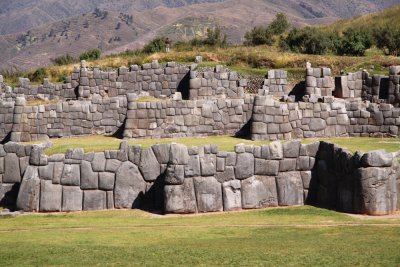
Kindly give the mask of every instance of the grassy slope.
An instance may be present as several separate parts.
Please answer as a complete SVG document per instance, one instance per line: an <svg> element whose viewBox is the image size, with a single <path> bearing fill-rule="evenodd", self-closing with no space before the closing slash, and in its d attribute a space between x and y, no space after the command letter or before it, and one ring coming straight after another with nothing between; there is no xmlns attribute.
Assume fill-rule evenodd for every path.
<svg viewBox="0 0 400 267"><path fill-rule="evenodd" d="M377 27L388 25L395 27L400 24L400 15L399 17L400 9L400 5L396 5L381 12L369 14L345 20L341 20L323 28L334 30L341 32L345 31L347 28L355 26L356 27L363 27L371 29Z"/></svg>
<svg viewBox="0 0 400 267"><path fill-rule="evenodd" d="M143 147L149 147L154 144L167 143L181 143L190 146L202 146L208 144L217 144L220 151L234 151L234 147L236 144L243 143L257 146L270 143L267 141L254 141L227 136L212 136L208 137L192 137L168 139L142 139L130 140L128 144L139 144ZM59 153L64 153L71 148L84 148L85 152L100 152L106 150L113 150L118 149L121 140L117 138L105 136L85 136L83 137L78 137L55 139L50 139L54 146L51 148L46 150L46 154L51 155ZM358 151L368 151L380 149L384 149L390 152L400 151L400 139L396 138L327 138L325 139L306 139L301 142L305 143L309 143L321 140L334 143L353 152Z"/></svg>
<svg viewBox="0 0 400 267"><path fill-rule="evenodd" d="M168 217L155 216L136 211L110 211L49 215L31 215L0 219L0 229L4 231L0 235L1 248L0 261L5 266L51 265L78 266L109 265L136 265L165 266L188 265L281 266L356 266L394 266L400 264L400 237L397 226L388 224L399 224L399 219L391 220L373 221L378 224L389 223L384 226L371 225L370 221L354 219L342 214L310 207L296 207L298 208L274 209L236 213L214 214L202 216ZM332 226L322 228L320 224ZM20 231L16 229L30 229L27 231Z"/></svg>

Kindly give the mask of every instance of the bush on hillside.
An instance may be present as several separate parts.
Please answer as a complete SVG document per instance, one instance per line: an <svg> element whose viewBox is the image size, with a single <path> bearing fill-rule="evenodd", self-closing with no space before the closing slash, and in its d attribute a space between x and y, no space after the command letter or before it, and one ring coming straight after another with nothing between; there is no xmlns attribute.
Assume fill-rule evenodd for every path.
<svg viewBox="0 0 400 267"><path fill-rule="evenodd" d="M164 37L157 37L151 41L143 48L143 52L146 53L155 53L163 51L165 51L166 47L166 38Z"/></svg>
<svg viewBox="0 0 400 267"><path fill-rule="evenodd" d="M45 69L44 68L40 68L32 72L27 74L27 79L28 77L30 81L35 82L42 82L44 78L48 77L47 76L47 73Z"/></svg>
<svg viewBox="0 0 400 267"><path fill-rule="evenodd" d="M246 40L244 45L272 45L274 42L274 36L283 34L287 31L290 26L290 24L286 16L282 13L278 13L273 21L266 27L261 26L255 27L251 30L245 33L244 37Z"/></svg>
<svg viewBox="0 0 400 267"><path fill-rule="evenodd" d="M386 25L377 29L376 29L373 35L376 43L376 45L378 48L383 50L386 55L399 56L400 54L400 28L392 28L388 25Z"/></svg>
<svg viewBox="0 0 400 267"><path fill-rule="evenodd" d="M101 55L101 51L99 49L95 48L87 51L81 54L80 53L79 59L82 60L95 60L99 59Z"/></svg>
<svg viewBox="0 0 400 267"><path fill-rule="evenodd" d="M372 46L372 36L371 32L365 29L361 28L350 28L344 32L338 50L338 54L342 55L346 55L361 56L365 55L365 51Z"/></svg>
<svg viewBox="0 0 400 267"><path fill-rule="evenodd" d="M262 27L254 27L253 29L247 32L246 32L245 36L244 36L246 40L245 43L247 45L272 45L274 41L273 36L270 31L266 28Z"/></svg>
<svg viewBox="0 0 400 267"><path fill-rule="evenodd" d="M207 29L207 34L206 39L205 39L201 42L205 45L217 47L226 47L227 45L227 35L224 33L222 31L219 27L214 28L216 29Z"/></svg>
<svg viewBox="0 0 400 267"><path fill-rule="evenodd" d="M74 63L75 63L79 60L75 58L67 53L67 54L57 57L53 59L52 58L52 62L56 65L60 65L58 66L71 64Z"/></svg>
<svg viewBox="0 0 400 267"><path fill-rule="evenodd" d="M304 27L306 28L299 29L295 28L290 31L287 37L282 39L280 43L280 47L284 50L299 53L312 54L316 54L320 55L335 50L335 39L337 34L329 32L326 32L317 28L311 27Z"/></svg>

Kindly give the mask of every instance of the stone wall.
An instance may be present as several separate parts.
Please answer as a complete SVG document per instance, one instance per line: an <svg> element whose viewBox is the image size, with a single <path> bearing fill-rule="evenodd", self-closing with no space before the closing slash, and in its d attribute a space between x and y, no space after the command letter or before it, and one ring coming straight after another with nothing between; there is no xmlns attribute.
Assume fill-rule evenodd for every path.
<svg viewBox="0 0 400 267"><path fill-rule="evenodd" d="M253 97L249 97L238 99L230 99L175 101L145 102L136 102L134 95L128 97L128 107L127 118L124 131L124 137L129 138L147 137L158 138L189 136L230 135L237 134L250 119L253 108Z"/></svg>
<svg viewBox="0 0 400 267"><path fill-rule="evenodd" d="M397 191L400 184L393 163L393 154L382 151L376 151L365 154L352 154L331 144L320 142L305 145L297 141L282 144L278 141L262 146L237 145L234 152L219 151L216 145L189 148L178 144L161 144L143 149L139 146L128 146L126 142L121 143L120 149L98 153L86 153L81 149L70 150L66 153L49 156L43 155L43 146L22 146L15 143L9 143L0 147L0 203L16 204L18 210L46 212L138 208L164 211L168 213L187 213L224 211L310 204L348 212L378 215L393 213L398 206Z"/></svg>
<svg viewBox="0 0 400 267"><path fill-rule="evenodd" d="M312 95L321 96L332 96L335 89L335 85L332 77L331 76L331 69L327 68L312 68L310 65L306 70L306 80L305 95L312 96Z"/></svg>
<svg viewBox="0 0 400 267"><path fill-rule="evenodd" d="M264 81L262 89L258 89L258 95L268 95L279 96L288 95L289 91L287 77L287 71L279 70L269 70L267 76L267 77Z"/></svg>
<svg viewBox="0 0 400 267"><path fill-rule="evenodd" d="M245 95L244 91L247 84L247 80L239 78L237 72L224 69L222 66L216 66L213 71L207 71L199 73L198 74L194 67L190 73L189 92L189 100L212 100L216 98L243 98Z"/></svg>
<svg viewBox="0 0 400 267"><path fill-rule="evenodd" d="M364 81L368 79L368 73L363 71L358 71L360 72L353 73L349 73L349 74L338 77L335 78L335 87L334 96L338 98L348 99L349 98L361 98L362 96L363 87ZM363 90L367 90L365 86Z"/></svg>
<svg viewBox="0 0 400 267"><path fill-rule="evenodd" d="M315 138L349 136L370 137L395 137L399 136L400 117L400 109L384 103L380 104L365 102L358 100L348 101L337 99L330 97L320 98L313 102L299 102L289 103L276 101L272 97L260 96L256 96L255 99L252 117L251 138L254 140L277 140L297 138Z"/></svg>
<svg viewBox="0 0 400 267"><path fill-rule="evenodd" d="M50 138L97 134L113 134L118 131L125 121L127 110L127 102L126 97L103 98L98 95L94 95L90 101L75 100L60 102L52 104L35 106L26 106L23 98L17 98L13 112L13 122L11 138L12 141L25 142L29 141L44 140Z"/></svg>

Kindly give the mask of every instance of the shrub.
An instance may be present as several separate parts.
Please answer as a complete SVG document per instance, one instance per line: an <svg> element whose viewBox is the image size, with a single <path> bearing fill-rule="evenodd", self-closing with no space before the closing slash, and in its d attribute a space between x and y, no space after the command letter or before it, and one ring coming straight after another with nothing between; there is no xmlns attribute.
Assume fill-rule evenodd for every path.
<svg viewBox="0 0 400 267"><path fill-rule="evenodd" d="M376 45L378 48L383 50L385 54L395 56L399 56L400 54L400 28L392 28L388 25L386 25L377 29L376 29L373 35L375 39Z"/></svg>
<svg viewBox="0 0 400 267"><path fill-rule="evenodd" d="M227 45L227 35L224 33L222 31L219 27L214 28L216 29L207 29L207 35L206 39L202 41L203 45L222 47L226 47Z"/></svg>
<svg viewBox="0 0 400 267"><path fill-rule="evenodd" d="M99 59L101 55L101 51L100 50L96 48L97 49L92 49L85 52L81 54L80 53L79 59L82 60L95 60Z"/></svg>
<svg viewBox="0 0 400 267"><path fill-rule="evenodd" d="M246 41L245 44L248 45L264 45L264 44L268 45L272 45L274 41L273 37L271 33L268 29L261 27L255 27L250 31L246 32L245 37Z"/></svg>
<svg viewBox="0 0 400 267"><path fill-rule="evenodd" d="M73 63L76 63L78 60L72 56L68 54L66 54L61 56L60 56L53 59L52 58L52 62L56 65L60 65L58 66L71 64Z"/></svg>
<svg viewBox="0 0 400 267"><path fill-rule="evenodd" d="M280 47L285 50L289 50L295 52L309 54L325 54L327 51L335 49L334 45L334 41L332 39L335 35L313 27L306 27L302 29L297 29L295 28L290 31L287 37L282 39L280 43Z"/></svg>
<svg viewBox="0 0 400 267"><path fill-rule="evenodd" d="M165 51L166 47L166 38L164 37L157 37L150 42L143 48L143 52L146 53L154 53L158 52Z"/></svg>
<svg viewBox="0 0 400 267"><path fill-rule="evenodd" d="M361 28L350 28L343 33L343 34L338 52L341 55L346 55L363 56L366 50L372 46L372 37L371 32L365 29Z"/></svg>
<svg viewBox="0 0 400 267"><path fill-rule="evenodd" d="M40 68L32 72L27 74L27 79L28 77L30 81L35 82L42 82L45 77L46 79L47 75L46 70L44 68Z"/></svg>

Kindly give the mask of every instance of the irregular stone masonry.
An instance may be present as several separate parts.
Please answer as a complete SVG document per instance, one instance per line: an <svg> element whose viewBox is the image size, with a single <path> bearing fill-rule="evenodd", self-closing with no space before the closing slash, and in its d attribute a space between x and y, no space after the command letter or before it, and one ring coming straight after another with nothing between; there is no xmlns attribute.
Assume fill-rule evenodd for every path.
<svg viewBox="0 0 400 267"><path fill-rule="evenodd" d="M129 138L149 137L156 138L160 138L186 136L231 135L235 134L250 120L253 107L253 97L248 97L240 99L226 99L208 100L186 101L166 101L141 103L135 102L134 96L127 97L133 101L128 101L128 109L127 118L124 131L124 137Z"/></svg>
<svg viewBox="0 0 400 267"><path fill-rule="evenodd" d="M251 137L254 140L276 140L298 138L307 138L345 136L379 137L386 136L398 136L400 123L400 108L395 108L389 104L377 104L365 102L355 100L351 102L330 97L322 98L325 103L317 102L303 102L289 103L279 102L268 96L256 96L255 98L252 118Z"/></svg>
<svg viewBox="0 0 400 267"><path fill-rule="evenodd" d="M234 71L225 70L222 66L216 66L215 71L206 71L202 73L197 73L193 67L190 73L189 92L189 100L212 100L216 98L242 98L246 96L244 90L247 85L247 80L243 79L239 79L238 74Z"/></svg>
<svg viewBox="0 0 400 267"><path fill-rule="evenodd" d="M70 150L66 153L49 156L44 155L42 146L25 146L10 142L0 148L0 203L17 204L17 209L42 212L140 208L165 211L167 213L189 213L223 211L309 204L356 213L365 213L373 215L391 214L399 207L397 193L400 186L395 155L381 151L376 151L365 154L352 154L331 144L320 142L305 145L296 140L283 144L278 141L262 146L237 145L234 152L219 151L216 145L189 148L178 144L161 144L143 149L139 146L128 146L126 142L121 143L120 149L98 153L86 153L81 149Z"/></svg>
<svg viewBox="0 0 400 267"><path fill-rule="evenodd" d="M306 69L306 80L305 95L312 96L312 95L321 96L332 96L335 89L335 85L333 80L331 76L331 70L328 68L312 68L310 67Z"/></svg>
<svg viewBox="0 0 400 267"><path fill-rule="evenodd" d="M335 81L336 85L334 93L334 96L338 98L348 99L349 98L361 98L363 89L364 84L364 81L368 79L368 73L364 71L358 71L360 72L352 73L347 74L349 75L344 75L336 78ZM367 91L366 87L365 86L365 91Z"/></svg>
<svg viewBox="0 0 400 267"><path fill-rule="evenodd" d="M29 141L44 140L51 138L97 134L113 134L124 124L127 111L127 102L126 97L103 98L98 95L94 95L90 101L76 101L60 102L53 104L34 106L25 106L24 101L17 98L13 112L13 122L11 140L25 142Z"/></svg>
<svg viewBox="0 0 400 267"><path fill-rule="evenodd" d="M267 75L267 79L265 79L263 86L263 88L258 91L258 95L266 95L281 96L288 95L289 91L287 77L287 71L279 70L269 70Z"/></svg>

